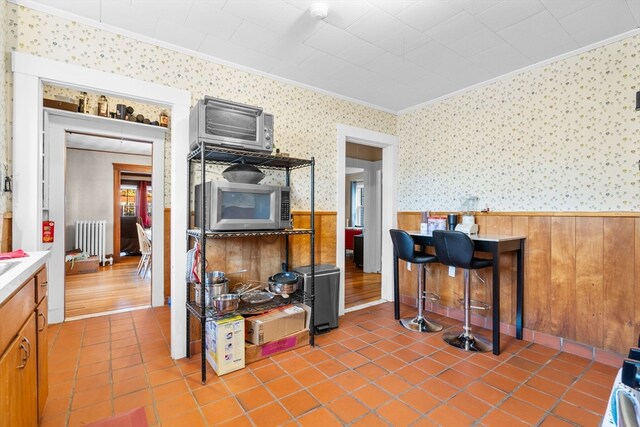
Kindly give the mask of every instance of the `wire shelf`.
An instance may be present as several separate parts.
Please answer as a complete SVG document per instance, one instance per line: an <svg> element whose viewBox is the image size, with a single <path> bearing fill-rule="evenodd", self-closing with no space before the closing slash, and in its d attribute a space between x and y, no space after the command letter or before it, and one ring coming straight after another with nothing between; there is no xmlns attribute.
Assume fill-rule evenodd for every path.
<svg viewBox="0 0 640 427"><path fill-rule="evenodd" d="M238 310L222 315L217 313L214 308L203 307L199 305L194 301L187 302L187 308L192 314L200 319L213 320L217 320L238 315L247 316L260 314L282 306L299 303L305 303L310 304L313 299L312 295L299 289L287 298L284 298L280 295L276 295L272 300L261 303L248 303L241 300Z"/></svg>
<svg viewBox="0 0 640 427"><path fill-rule="evenodd" d="M221 238L244 237L269 236L280 235L292 235L313 234L313 229L286 229L284 230L263 230L241 231L205 231L204 235L208 238ZM186 234L192 237L199 238L203 235L202 234L200 229L189 229Z"/></svg>
<svg viewBox="0 0 640 427"><path fill-rule="evenodd" d="M271 155L257 152L250 152L215 146L202 143L189 153L187 159L190 160L199 160L202 150L204 149L205 162L209 164L215 164L224 165L242 163L254 165L266 169L278 170L289 169L295 169L309 166L313 164L314 160Z"/></svg>

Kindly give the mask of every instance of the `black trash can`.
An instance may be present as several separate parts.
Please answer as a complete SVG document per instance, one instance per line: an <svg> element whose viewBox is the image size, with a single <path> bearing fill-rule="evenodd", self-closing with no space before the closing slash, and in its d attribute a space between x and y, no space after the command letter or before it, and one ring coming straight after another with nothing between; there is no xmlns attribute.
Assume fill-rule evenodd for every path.
<svg viewBox="0 0 640 427"><path fill-rule="evenodd" d="M315 284L314 282L315 297L314 328L316 333L321 333L338 327L338 314L339 294L340 270L335 265L325 264L315 265ZM294 271L300 275L304 284L304 289L306 293L311 293L310 285L311 273L311 265L294 268Z"/></svg>

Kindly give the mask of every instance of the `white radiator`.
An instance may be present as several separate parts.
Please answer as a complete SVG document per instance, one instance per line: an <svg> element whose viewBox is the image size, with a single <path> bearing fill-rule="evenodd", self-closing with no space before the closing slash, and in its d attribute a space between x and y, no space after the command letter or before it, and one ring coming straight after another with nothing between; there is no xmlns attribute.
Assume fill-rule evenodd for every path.
<svg viewBox="0 0 640 427"><path fill-rule="evenodd" d="M98 256L101 264L105 265L106 261L110 261L111 265L113 264L113 258L106 259L106 220L80 220L75 222L76 231L75 238L75 247L85 252L89 253L90 256Z"/></svg>

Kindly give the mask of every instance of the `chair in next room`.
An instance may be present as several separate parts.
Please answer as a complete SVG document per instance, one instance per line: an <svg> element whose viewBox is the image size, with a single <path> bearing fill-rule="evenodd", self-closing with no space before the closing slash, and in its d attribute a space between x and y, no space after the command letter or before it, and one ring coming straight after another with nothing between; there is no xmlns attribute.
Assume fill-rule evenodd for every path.
<svg viewBox="0 0 640 427"><path fill-rule="evenodd" d="M470 270L479 269L492 266L492 260L475 258L474 253L475 248L472 240L467 234L457 231L434 230L433 235L434 246L438 260L441 264L464 269L464 291L463 295L464 313L463 332L448 332L443 335L443 339L451 345L467 351L476 351L483 352L492 350L492 345L482 337L474 336L471 331L470 315L471 311Z"/></svg>
<svg viewBox="0 0 640 427"><path fill-rule="evenodd" d="M413 238L406 232L402 230L391 229L390 233L394 249L394 255L398 258L405 261L419 266L418 271L418 296L417 300L418 306L418 312L416 317L400 319L400 323L407 329L420 332L437 332L443 329L443 326L427 319L423 314L424 309L425 291L424 275L427 263L433 263L438 261L437 257L426 253L415 250L415 244Z"/></svg>

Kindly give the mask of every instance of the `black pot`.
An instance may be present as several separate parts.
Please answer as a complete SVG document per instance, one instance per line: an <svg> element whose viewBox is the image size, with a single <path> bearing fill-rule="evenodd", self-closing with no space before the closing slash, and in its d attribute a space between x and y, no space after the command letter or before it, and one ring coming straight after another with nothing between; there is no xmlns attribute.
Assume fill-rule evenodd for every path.
<svg viewBox="0 0 640 427"><path fill-rule="evenodd" d="M269 289L272 293L277 294L290 294L295 292L298 288L299 277L298 274L291 272L282 272L275 274L268 279L269 285Z"/></svg>

